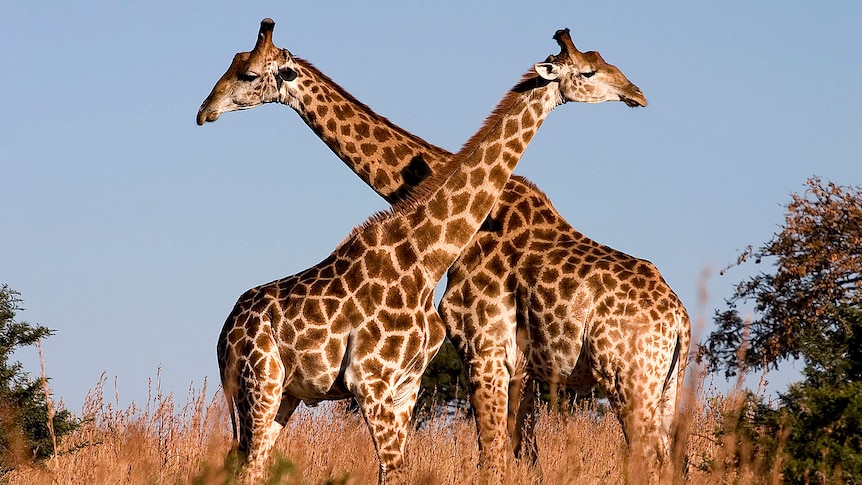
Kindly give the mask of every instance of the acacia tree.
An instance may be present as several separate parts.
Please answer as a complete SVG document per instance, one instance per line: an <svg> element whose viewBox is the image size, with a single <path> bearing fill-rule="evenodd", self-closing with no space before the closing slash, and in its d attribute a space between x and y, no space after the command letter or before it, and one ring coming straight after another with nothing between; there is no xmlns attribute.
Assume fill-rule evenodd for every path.
<svg viewBox="0 0 862 485"><path fill-rule="evenodd" d="M717 311L714 319L717 327L699 347L698 359L706 362L708 370L723 370L727 376L751 370L774 369L784 360L794 358L804 362L803 381L793 384L779 396L777 409L761 403L754 406L750 425L762 431L757 443L771 454L771 459L782 458L785 483L862 483L862 190L857 186L844 187L811 178L803 195L792 194L781 230L768 242L756 250L750 248L743 253L737 263L773 261L772 272L762 272L739 283L735 295L727 301L727 310ZM739 315L739 305L753 304L754 319L745 322Z"/></svg>
<svg viewBox="0 0 862 485"><path fill-rule="evenodd" d="M20 362L10 362L11 355L17 348L34 345L41 339L51 335L53 331L43 326L15 320L16 312L22 309L20 294L4 283L0 288L0 473L10 470L23 461L46 458L53 453L53 441L49 427L49 411L42 381L25 372ZM55 436L60 436L75 429L78 423L67 410L61 409L53 414L51 422Z"/></svg>
<svg viewBox="0 0 862 485"><path fill-rule="evenodd" d="M773 261L774 273L762 272L739 283L733 296L727 300L727 310L715 312L716 328L699 348L699 357L707 363L709 371L723 369L728 377L748 370L775 369L780 362L789 358L801 359L814 369L829 373L835 371L853 354L859 356L858 349L848 348L852 325L848 320L846 309L862 308L862 193L859 186L842 187L830 182L826 185L818 178L807 179L807 188L803 194L793 194L787 208L784 226L771 240L756 250L749 248L742 253L737 263ZM748 323L740 317L738 306L752 303L755 317Z"/></svg>

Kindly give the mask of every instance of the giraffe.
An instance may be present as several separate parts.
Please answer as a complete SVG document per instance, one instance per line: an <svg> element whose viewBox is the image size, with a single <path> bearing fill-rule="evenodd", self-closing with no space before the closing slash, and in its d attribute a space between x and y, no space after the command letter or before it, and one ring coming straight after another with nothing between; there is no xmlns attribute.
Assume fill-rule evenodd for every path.
<svg viewBox="0 0 862 485"><path fill-rule="evenodd" d="M451 154L399 128L358 101L310 64L272 45L268 60L252 59L251 53L240 53L200 107L197 124L216 120L223 112L249 108L268 102L279 102L292 107L322 140L369 185L390 202L401 200L420 182L446 165ZM501 298L499 303L488 296L466 299L462 287L471 280L462 277L483 264L483 278L507 282L505 292L515 291L517 265L505 266L519 254L530 254L529 243L533 227L546 238L556 233L557 246L552 254L559 259L548 264L567 266L608 256L630 263L637 262L654 272L655 286L666 291L671 299L675 298L652 265L591 241L568 225L539 189L524 179L513 175L507 184L500 200L466 252L488 247L487 241L507 240L505 257L461 257L450 270L450 282L440 310L451 309L455 299L463 310L476 305L470 320L462 312L450 331L459 346L472 381L480 381L490 375L499 389L505 411L509 384L514 388L526 380L525 368L514 374L509 372L516 367L513 362L507 367L498 361L509 343L515 341L513 319L505 330L498 324L488 325L490 312L501 316L515 311L512 298ZM492 410L501 410L484 404L492 401L485 394L473 393L483 456L497 457L492 445L506 442L498 433L512 433L515 449L519 447L521 425ZM606 64L597 53L583 54L591 67L581 79L601 83ZM290 82L270 78L270 87L259 86L258 73L267 70L274 72L284 71ZM272 21L263 20L258 41L271 46ZM517 401L508 406L509 412L522 420L526 416ZM664 385L665 394L675 409L675 387ZM606 278L615 277L621 281L631 276L612 268ZM634 356L655 350L648 347L628 351ZM484 342L469 342L464 335L480 335ZM683 331L680 348L687 349L688 341ZM492 326L497 329L492 338L483 328ZM558 321L567 320L568 315L553 314ZM547 372L540 369L532 374L544 376ZM550 328L565 328L552 321ZM481 374L481 369L493 369L491 373ZM626 432L627 439L638 433ZM570 285L579 281L566 278ZM544 323L536 320L534 327Z"/></svg>

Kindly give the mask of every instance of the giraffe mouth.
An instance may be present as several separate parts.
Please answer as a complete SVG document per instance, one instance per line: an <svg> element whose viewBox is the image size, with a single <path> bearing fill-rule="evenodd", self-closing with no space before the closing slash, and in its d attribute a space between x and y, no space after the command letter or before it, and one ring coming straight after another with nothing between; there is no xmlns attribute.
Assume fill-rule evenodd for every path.
<svg viewBox="0 0 862 485"><path fill-rule="evenodd" d="M638 99L631 98L624 96L620 96L620 100L630 107L646 107L646 100L642 97Z"/></svg>
<svg viewBox="0 0 862 485"><path fill-rule="evenodd" d="M631 89L626 90L626 94L619 94L620 100L630 107L646 107L647 103L645 98L640 89L635 86L632 86Z"/></svg>

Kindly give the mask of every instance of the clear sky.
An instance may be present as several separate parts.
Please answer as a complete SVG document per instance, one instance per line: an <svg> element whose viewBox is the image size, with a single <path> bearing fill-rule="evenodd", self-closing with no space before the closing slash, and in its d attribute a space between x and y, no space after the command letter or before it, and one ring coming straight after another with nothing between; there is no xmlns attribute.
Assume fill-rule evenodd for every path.
<svg viewBox="0 0 862 485"><path fill-rule="evenodd" d="M635 110L618 103L562 106L550 115L516 169L543 189L573 226L598 241L654 262L697 321L707 320L750 269L717 275L746 245L766 242L782 222L783 206L812 174L842 184L862 184L862 3L853 1L689 2L472 2L441 0L430 2L260 2L240 7L234 2L1 2L0 15L0 280L23 294L26 309L18 318L57 329L43 346L53 390L74 412L105 371L111 398L116 375L122 404L146 402L148 381L161 368L162 388L183 398L190 385L217 384L215 340L236 298L246 289L298 271L322 260L356 224L387 205L347 169L287 106L272 105L225 116L201 128L193 122L198 107L237 52L251 50L261 18L275 19L274 43L310 61L378 113L431 142L455 152L480 125L502 95L531 66L559 49L551 38L556 28L569 27L580 50L598 50L644 91L650 106ZM711 267L705 306L698 300L700 275ZM18 353L29 371L39 373L35 351Z"/></svg>

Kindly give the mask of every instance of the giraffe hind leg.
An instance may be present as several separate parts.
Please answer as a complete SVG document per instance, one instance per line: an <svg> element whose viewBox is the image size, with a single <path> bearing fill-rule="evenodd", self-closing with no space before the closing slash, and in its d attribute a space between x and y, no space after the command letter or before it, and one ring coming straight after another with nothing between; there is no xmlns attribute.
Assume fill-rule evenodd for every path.
<svg viewBox="0 0 862 485"><path fill-rule="evenodd" d="M676 391L675 379L669 387L647 384L662 382L665 376L656 371L661 368L667 369L672 365L668 361L666 365L649 366L657 372L650 372L637 368L628 373L619 376L618 383L625 392L616 392L606 389L605 392L614 392L614 399L611 399L623 428L624 433L629 449L627 466L629 475L635 482L658 483L663 467L670 462L669 445L671 426L675 415Z"/></svg>
<svg viewBox="0 0 862 485"><path fill-rule="evenodd" d="M665 381L662 396L657 410L655 419L658 424L661 441L659 453L663 465L662 469L663 477L672 477L676 480L676 473L681 469L677 469L677 464L685 459L677 453L684 455L684 443L675 441L680 437L677 431L677 414L679 410L679 400L682 395L682 385L684 381L685 366L684 355L688 351L682 352L683 342L678 338L669 372ZM674 460L680 458L679 462Z"/></svg>
<svg viewBox="0 0 862 485"><path fill-rule="evenodd" d="M509 393L508 428L511 439L514 456L519 459L524 458L534 465L537 461L536 439L534 430L535 418L535 401L537 390L535 380L528 375L525 375L519 379L513 379L510 384Z"/></svg>

